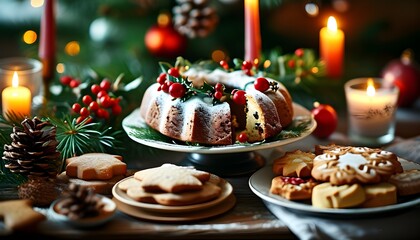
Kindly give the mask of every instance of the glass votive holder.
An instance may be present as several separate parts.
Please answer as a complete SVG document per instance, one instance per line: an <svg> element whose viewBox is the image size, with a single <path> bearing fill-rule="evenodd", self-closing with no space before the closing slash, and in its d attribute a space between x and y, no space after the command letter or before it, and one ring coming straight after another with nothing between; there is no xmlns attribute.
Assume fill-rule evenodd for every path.
<svg viewBox="0 0 420 240"><path fill-rule="evenodd" d="M381 146L389 143L393 141L395 134L395 115L397 108L397 101L399 93L398 87L394 86L390 88L385 88L382 84L382 78L356 78L345 83L345 91L348 113L349 126L348 130L348 134L351 142L355 144L374 147L375 146Z"/></svg>
<svg viewBox="0 0 420 240"><path fill-rule="evenodd" d="M14 58L8 58L0 59L0 92L7 87L12 86L12 81L14 72L17 72L19 79L19 85L29 88L33 97L39 96L42 86L42 64L39 60L29 58L21 57L16 57Z"/></svg>

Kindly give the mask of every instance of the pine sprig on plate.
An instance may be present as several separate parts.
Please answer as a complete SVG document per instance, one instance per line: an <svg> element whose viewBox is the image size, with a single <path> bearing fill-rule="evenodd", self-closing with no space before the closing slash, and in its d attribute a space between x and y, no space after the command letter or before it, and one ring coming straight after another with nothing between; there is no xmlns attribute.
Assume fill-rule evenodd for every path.
<svg viewBox="0 0 420 240"><path fill-rule="evenodd" d="M301 119L295 119L292 124L285 129L284 129L274 138L277 140L281 140L293 138L300 137L303 132L307 131L309 126L310 126L312 120L308 117L309 118Z"/></svg>

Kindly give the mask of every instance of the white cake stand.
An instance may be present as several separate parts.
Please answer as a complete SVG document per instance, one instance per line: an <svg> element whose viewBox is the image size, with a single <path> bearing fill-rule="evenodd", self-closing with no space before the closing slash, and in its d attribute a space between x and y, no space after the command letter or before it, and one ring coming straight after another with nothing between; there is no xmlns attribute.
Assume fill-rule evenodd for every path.
<svg viewBox="0 0 420 240"><path fill-rule="evenodd" d="M255 151L259 150L269 149L289 144L301 140L311 134L316 129L316 123L311 112L306 109L301 105L294 103L294 124L305 121L309 123L305 130L301 131L299 135L286 138L281 140L261 142L249 144L236 144L221 146L202 146L188 145L172 140L164 140L140 134L145 131L154 131L144 121L141 117L139 108L136 109L123 120L122 125L124 130L131 139L141 144L158 149L188 153L182 164L194 166L199 169L211 172L220 176L231 176L247 174L254 172L265 165L265 159Z"/></svg>

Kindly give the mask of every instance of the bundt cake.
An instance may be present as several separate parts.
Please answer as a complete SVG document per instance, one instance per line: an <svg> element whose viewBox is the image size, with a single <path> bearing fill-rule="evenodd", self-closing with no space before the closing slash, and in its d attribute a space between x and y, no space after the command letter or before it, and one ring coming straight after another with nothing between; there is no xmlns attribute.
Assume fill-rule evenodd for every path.
<svg viewBox="0 0 420 240"><path fill-rule="evenodd" d="M243 135L240 141L254 142L263 140L277 135L284 127L289 125L293 119L293 112L292 99L287 89L280 83L272 79L264 78L263 84L270 86L262 90L254 86L257 77L249 76L240 70L229 72L218 69L211 71L198 70L191 68L180 76L176 74L161 74L158 78L158 83L152 84L146 91L141 102L140 111L141 116L150 127L171 138L187 142L198 143L206 145L227 145L235 143L238 136ZM242 93L243 101L235 100L235 92ZM225 93L224 90L233 90L231 95ZM206 94L197 94L198 89ZM185 81L179 86L180 79ZM181 96L188 95L188 99Z"/></svg>

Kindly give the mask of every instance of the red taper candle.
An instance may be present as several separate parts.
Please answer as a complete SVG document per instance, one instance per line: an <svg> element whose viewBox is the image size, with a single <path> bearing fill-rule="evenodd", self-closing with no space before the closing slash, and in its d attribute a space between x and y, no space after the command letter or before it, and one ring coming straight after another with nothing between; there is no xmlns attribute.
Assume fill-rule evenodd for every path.
<svg viewBox="0 0 420 240"><path fill-rule="evenodd" d="M260 58L261 44L260 26L259 13L259 0L244 0L245 33L245 60L250 61L254 63Z"/></svg>
<svg viewBox="0 0 420 240"><path fill-rule="evenodd" d="M54 76L55 69L56 51L56 32L54 8L54 0L45 0L44 7L44 12L41 19L40 38L40 42L38 55L43 64L43 71L44 87L46 88L43 93L48 95L49 89L49 84Z"/></svg>

